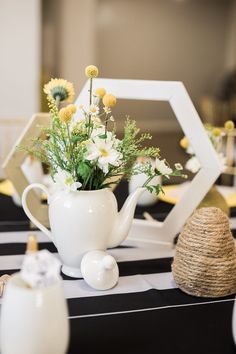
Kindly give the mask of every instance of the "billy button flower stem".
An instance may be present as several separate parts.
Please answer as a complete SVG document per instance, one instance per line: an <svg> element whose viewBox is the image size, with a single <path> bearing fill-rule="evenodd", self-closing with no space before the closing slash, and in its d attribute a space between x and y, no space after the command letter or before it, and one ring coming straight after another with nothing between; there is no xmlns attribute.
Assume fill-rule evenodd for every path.
<svg viewBox="0 0 236 354"><path fill-rule="evenodd" d="M93 78L90 78L90 87L89 91L90 95L89 98L89 103L91 107L92 104L92 88Z"/></svg>
<svg viewBox="0 0 236 354"><path fill-rule="evenodd" d="M85 68L85 74L90 80L89 98L89 103L91 107L92 101L92 84L93 84L92 80L98 76L98 69L97 67L93 65L90 65ZM90 137L91 121L91 113L89 114L88 129L88 134Z"/></svg>
<svg viewBox="0 0 236 354"><path fill-rule="evenodd" d="M90 78L90 82L89 97L89 105L91 108L92 102L92 86L93 78ZM91 129L91 115L93 114L89 113L88 129L88 133L89 137L91 133L90 131Z"/></svg>
<svg viewBox="0 0 236 354"><path fill-rule="evenodd" d="M105 136L107 136L107 131L108 119L108 115L106 112L105 123Z"/></svg>

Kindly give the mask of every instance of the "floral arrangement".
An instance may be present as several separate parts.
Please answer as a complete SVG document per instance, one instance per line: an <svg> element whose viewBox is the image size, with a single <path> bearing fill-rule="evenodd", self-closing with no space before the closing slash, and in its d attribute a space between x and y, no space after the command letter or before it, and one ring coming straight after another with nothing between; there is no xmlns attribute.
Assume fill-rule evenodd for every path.
<svg viewBox="0 0 236 354"><path fill-rule="evenodd" d="M98 75L98 67L91 65L85 68L85 73L90 81L89 97L88 98L89 107L87 110L81 103L78 113L76 105L70 103L74 100L74 89L72 84L63 79L53 79L43 87L47 96L51 117L51 127L41 129L46 135L47 139L36 139L32 148L23 148L49 166L51 176L56 184L61 188L69 191L82 190L96 190L109 187L113 184L118 183L123 176L129 180L133 174L146 173L147 179L143 186L151 192L158 194L162 189L160 185L152 185L151 181L157 175L165 177L176 176L187 177L182 172L182 166L177 163L173 170L164 159L160 159L160 152L158 147L143 147L144 142L152 138L150 134L140 134L140 130L137 126L135 121L126 116L124 127L123 139L118 139L116 135L115 120L112 114L112 109L117 103L116 97L102 88L93 89L93 81ZM143 164L134 164L140 156L146 158ZM151 163L148 158L155 159L155 164Z"/></svg>
<svg viewBox="0 0 236 354"><path fill-rule="evenodd" d="M225 122L224 127L216 127L209 124L205 124L205 129L210 140L217 153L223 169L225 169L224 168L226 164L226 156L224 152L223 151L223 141L224 137L228 138L230 133L234 128L234 122L230 120L229 120ZM184 136L180 141L180 146L185 150L187 154L191 155L190 157L187 161L185 165L185 168L193 173L194 173L198 172L201 167L199 160L198 160L188 139Z"/></svg>

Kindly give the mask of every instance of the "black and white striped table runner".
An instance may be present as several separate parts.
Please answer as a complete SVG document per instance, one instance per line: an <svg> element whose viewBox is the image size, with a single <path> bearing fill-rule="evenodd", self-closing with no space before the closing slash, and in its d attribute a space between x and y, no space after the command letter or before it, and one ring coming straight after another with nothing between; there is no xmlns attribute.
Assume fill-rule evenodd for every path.
<svg viewBox="0 0 236 354"><path fill-rule="evenodd" d="M127 240L122 246L108 251L118 260L120 276L118 284L112 289L105 291L97 291L91 288L81 279L72 279L62 274L63 285L68 304L71 329L70 347L68 353L87 353L91 354L100 352L107 353L141 353L145 354L152 353L168 354L173 353L210 353L229 354L235 352L231 331L232 313L234 302L234 296L217 299L209 299L193 297L185 294L177 288L172 276L171 267L175 248L156 244L148 244ZM0 232L0 275L5 273L12 274L20 269L26 246L28 232ZM36 232L40 249L45 248L56 254L56 250L53 244L40 232Z"/></svg>

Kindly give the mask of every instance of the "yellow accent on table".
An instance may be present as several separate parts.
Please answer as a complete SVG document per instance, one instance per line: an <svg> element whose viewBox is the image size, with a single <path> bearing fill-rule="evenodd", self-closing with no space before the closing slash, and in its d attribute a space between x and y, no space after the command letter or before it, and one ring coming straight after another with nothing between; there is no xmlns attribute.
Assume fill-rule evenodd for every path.
<svg viewBox="0 0 236 354"><path fill-rule="evenodd" d="M163 186L163 191L164 189L165 194L160 193L159 196L159 200L172 204L176 204L180 199L184 191L184 187L190 182L184 182L183 184L177 185L171 185ZM219 190L225 198L227 203L229 207L236 207L236 187L220 186L218 186Z"/></svg>
<svg viewBox="0 0 236 354"><path fill-rule="evenodd" d="M14 189L12 184L11 181L7 180L3 180L5 181L0 182L0 193L8 196L12 196L13 194Z"/></svg>
<svg viewBox="0 0 236 354"><path fill-rule="evenodd" d="M2 194L8 196L12 196L14 192L14 188L12 182L9 180L5 180L1 182L0 183L0 194ZM42 197L43 200L47 200L46 195L43 194Z"/></svg>

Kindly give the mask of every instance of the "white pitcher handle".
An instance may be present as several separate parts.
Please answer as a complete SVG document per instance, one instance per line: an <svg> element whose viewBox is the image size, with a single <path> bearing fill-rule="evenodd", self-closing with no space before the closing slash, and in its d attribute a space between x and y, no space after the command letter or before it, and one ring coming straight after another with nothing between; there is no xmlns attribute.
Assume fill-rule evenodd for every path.
<svg viewBox="0 0 236 354"><path fill-rule="evenodd" d="M25 188L22 195L22 205L23 209L27 216L33 223L35 225L44 233L53 241L52 233L33 216L28 207L27 204L26 200L28 192L32 189L37 188L43 190L43 191L47 196L47 201L49 204L50 195L48 189L43 185L39 183L32 183Z"/></svg>

